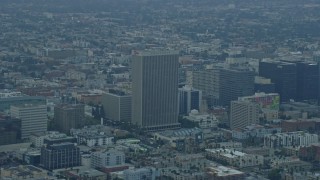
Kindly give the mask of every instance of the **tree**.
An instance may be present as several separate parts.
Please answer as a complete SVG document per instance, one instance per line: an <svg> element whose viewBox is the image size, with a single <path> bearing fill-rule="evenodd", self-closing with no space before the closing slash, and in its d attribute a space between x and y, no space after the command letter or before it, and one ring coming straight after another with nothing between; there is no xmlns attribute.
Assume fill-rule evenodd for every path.
<svg viewBox="0 0 320 180"><path fill-rule="evenodd" d="M271 180L281 180L281 170L279 169L274 169L270 171L268 175L268 178Z"/></svg>

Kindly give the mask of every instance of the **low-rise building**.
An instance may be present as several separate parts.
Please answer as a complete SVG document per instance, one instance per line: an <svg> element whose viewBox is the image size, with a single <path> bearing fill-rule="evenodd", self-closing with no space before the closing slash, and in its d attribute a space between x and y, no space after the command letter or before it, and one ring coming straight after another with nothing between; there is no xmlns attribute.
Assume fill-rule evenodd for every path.
<svg viewBox="0 0 320 180"><path fill-rule="evenodd" d="M205 168L208 163L206 159L203 155L199 154L185 154L181 155L177 155L174 160L175 161L175 165L180 168L185 169L200 169L198 170Z"/></svg>
<svg viewBox="0 0 320 180"><path fill-rule="evenodd" d="M223 142L215 143L213 144L213 148L218 148L233 149L238 150L238 151L242 149L242 143L240 142L236 142L230 141L232 142Z"/></svg>
<svg viewBox="0 0 320 180"><path fill-rule="evenodd" d="M247 154L239 151L228 149L218 148L220 149L206 149L206 154L207 158L215 160L222 163L227 164L241 168L244 167L258 166L263 164L264 160L263 156L259 155Z"/></svg>
<svg viewBox="0 0 320 180"><path fill-rule="evenodd" d="M184 116L184 118L193 122L197 123L200 128L210 128L217 127L218 122L217 118L213 115L205 114L200 114L198 110L193 109L189 114L189 116Z"/></svg>
<svg viewBox="0 0 320 180"><path fill-rule="evenodd" d="M32 133L30 137L30 140L32 144L36 147L41 147L45 144L46 144L50 145L59 143L68 142L75 143L76 141L77 140L73 137L67 136L66 134L55 131L51 131L47 132L37 133Z"/></svg>
<svg viewBox="0 0 320 180"><path fill-rule="evenodd" d="M314 144L313 144L309 147L301 147L299 151L299 156L302 160L311 161L315 161L313 160L320 161L320 144L318 143Z"/></svg>
<svg viewBox="0 0 320 180"><path fill-rule="evenodd" d="M318 143L319 142L319 138L317 134L313 134L307 133L300 131L295 131L297 132L282 133L278 133L264 136L264 146L267 147L272 148L291 147L295 147L308 146L314 143Z"/></svg>
<svg viewBox="0 0 320 180"><path fill-rule="evenodd" d="M84 127L86 128L80 129L71 129L70 132L76 139L77 137L77 143L80 144L85 145L90 147L97 146L110 145L114 143L114 137L106 135L103 131L100 131L96 129L88 128Z"/></svg>
<svg viewBox="0 0 320 180"><path fill-rule="evenodd" d="M125 170L124 173L124 180L140 180L144 179L151 180L155 180L156 176L156 170L154 168L150 168L144 167L146 168L131 169Z"/></svg>
<svg viewBox="0 0 320 180"><path fill-rule="evenodd" d="M245 176L245 173L228 167L215 165L212 165L206 168L206 175L208 179L213 180L244 180Z"/></svg>
<svg viewBox="0 0 320 180"><path fill-rule="evenodd" d="M91 167L94 168L112 167L115 166L123 166L125 163L125 154L122 152L115 150L108 150L110 151L102 152L98 152L92 153L91 158Z"/></svg>
<svg viewBox="0 0 320 180"><path fill-rule="evenodd" d="M294 159L290 158L286 158L282 159L276 159L271 161L271 167L281 169L279 168L286 170L284 171L293 172L303 172L310 171L312 167L312 164L304 161L302 161L297 158Z"/></svg>
<svg viewBox="0 0 320 180"><path fill-rule="evenodd" d="M276 133L280 133L281 132L281 128L277 127L267 126L263 126L255 124L249 126L247 126L244 128L240 128L232 130L232 138L239 141L245 140L249 138L250 137L254 138L258 138L262 139L264 136Z"/></svg>
<svg viewBox="0 0 320 180"><path fill-rule="evenodd" d="M172 179L179 180L205 180L206 178L206 174L202 172L194 171L189 169L189 170L177 168L175 167L167 167L169 168L164 168L160 169L160 174L161 176L160 179L162 179L161 177L164 177L168 178L168 177Z"/></svg>
<svg viewBox="0 0 320 180"><path fill-rule="evenodd" d="M49 179L48 174L47 176L47 171L44 170L31 165L25 165L23 166L22 165L15 167L1 168L0 179L13 180L23 180L27 179L31 180Z"/></svg>
<svg viewBox="0 0 320 180"><path fill-rule="evenodd" d="M78 167L80 168L74 168L70 170L61 171L60 174L64 177L68 179L88 179L101 180L105 180L107 178L107 174L104 173L94 169L86 168Z"/></svg>
<svg viewBox="0 0 320 180"><path fill-rule="evenodd" d="M81 165L81 161L80 152L79 148L72 143L62 143L58 144L48 145L47 147L43 146L41 149L41 155L40 162L42 166L46 169L51 170L79 166Z"/></svg>

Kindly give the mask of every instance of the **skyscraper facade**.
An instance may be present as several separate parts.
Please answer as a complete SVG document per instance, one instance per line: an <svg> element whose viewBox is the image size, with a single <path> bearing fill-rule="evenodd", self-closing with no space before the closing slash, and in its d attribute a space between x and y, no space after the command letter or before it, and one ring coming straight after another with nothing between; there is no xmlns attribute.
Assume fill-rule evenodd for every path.
<svg viewBox="0 0 320 180"><path fill-rule="evenodd" d="M57 126L58 130L64 133L69 134L71 128L81 128L84 124L84 115L85 117L84 109L84 105L82 104L60 104L54 107L54 120Z"/></svg>
<svg viewBox="0 0 320 180"><path fill-rule="evenodd" d="M230 102L237 99L239 97L244 96L248 96L254 94L254 72L247 69L233 68L235 69L228 68L224 68L220 70L220 104L226 106L230 106Z"/></svg>
<svg viewBox="0 0 320 180"><path fill-rule="evenodd" d="M254 72L247 69L236 68L222 67L216 66L212 68L214 69L209 69L194 71L193 76L193 87L202 91L203 91L203 95L207 100L207 102L210 107L215 105L230 106L230 102L233 100L237 100L238 97L244 96L248 96L254 94Z"/></svg>
<svg viewBox="0 0 320 180"><path fill-rule="evenodd" d="M259 76L265 77L266 78L270 78L273 83L275 83L275 92L280 94L281 102L286 102L290 100L291 99L296 99L297 95L297 70L296 65L295 63L291 63L279 61L261 61L259 64Z"/></svg>
<svg viewBox="0 0 320 180"><path fill-rule="evenodd" d="M10 110L11 114L11 116L17 118L21 119L21 139L25 139L29 138L32 133L37 133L46 132L47 130L47 125L48 121L47 116L47 109L46 105L21 104L23 105L19 105L11 106Z"/></svg>
<svg viewBox="0 0 320 180"><path fill-rule="evenodd" d="M200 111L201 102L202 98L202 92L199 90L188 87L184 86L186 87L180 88L179 89L179 114L184 115L186 115L191 112L191 110L195 109L199 111Z"/></svg>
<svg viewBox="0 0 320 180"><path fill-rule="evenodd" d="M297 69L297 98L295 98L299 101L308 100L317 100L319 91L318 88L318 83L319 74L318 65L315 63L301 62L296 63Z"/></svg>
<svg viewBox="0 0 320 180"><path fill-rule="evenodd" d="M173 128L178 127L178 65L178 53L169 51L153 52L144 51L134 55L132 62L132 123L138 125L138 126L148 130L153 130Z"/></svg>

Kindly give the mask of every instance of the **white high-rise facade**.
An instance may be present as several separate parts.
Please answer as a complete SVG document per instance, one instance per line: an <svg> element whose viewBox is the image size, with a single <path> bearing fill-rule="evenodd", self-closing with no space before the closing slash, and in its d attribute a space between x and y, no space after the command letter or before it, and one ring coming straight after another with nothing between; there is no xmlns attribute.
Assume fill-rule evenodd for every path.
<svg viewBox="0 0 320 180"><path fill-rule="evenodd" d="M178 53L169 51L149 52L145 51L134 55L132 62L132 123L137 125L142 128L149 130L171 129L179 126L178 119Z"/></svg>
<svg viewBox="0 0 320 180"><path fill-rule="evenodd" d="M39 133L46 132L47 130L47 121L48 123L47 114L47 109L46 105L41 105L23 104L25 105L21 105L11 106L10 110L12 118L13 117L15 117L21 119L21 138L24 139L29 138L32 133Z"/></svg>

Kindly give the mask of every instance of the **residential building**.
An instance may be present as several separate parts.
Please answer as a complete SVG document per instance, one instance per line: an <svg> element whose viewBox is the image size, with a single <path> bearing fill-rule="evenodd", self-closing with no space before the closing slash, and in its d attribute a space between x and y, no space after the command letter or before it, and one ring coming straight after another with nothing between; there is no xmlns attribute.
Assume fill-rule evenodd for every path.
<svg viewBox="0 0 320 180"><path fill-rule="evenodd" d="M39 168L32 165L20 165L22 166L11 167L7 167L1 168L0 179L16 180L35 179L50 179L50 178L47 171Z"/></svg>
<svg viewBox="0 0 320 180"><path fill-rule="evenodd" d="M21 119L21 139L25 139L29 138L32 133L37 133L46 132L47 130L47 125L48 121L47 116L47 109L46 105L21 104L23 105L19 105L11 106L10 110L11 114L11 116L17 118Z"/></svg>
<svg viewBox="0 0 320 180"><path fill-rule="evenodd" d="M97 170L88 168L86 167L77 167L75 168L70 169L63 171L61 171L59 175L60 175L66 178L67 179L80 179L105 180L107 179L107 174Z"/></svg>
<svg viewBox="0 0 320 180"><path fill-rule="evenodd" d="M102 104L105 112L105 116L106 118L111 120L123 122L127 122L127 123L131 122L131 106L132 96L124 93L124 92L117 90L109 90L109 93L106 93L102 95Z"/></svg>
<svg viewBox="0 0 320 180"><path fill-rule="evenodd" d="M230 149L234 149L239 151L242 150L242 143L240 142L236 142L232 141L230 142L224 142L214 143L213 147L216 148L221 148Z"/></svg>
<svg viewBox="0 0 320 180"><path fill-rule="evenodd" d="M52 132L54 133L50 133L47 137L44 138L44 144L49 145L51 145L63 143L75 143L77 142L75 137L67 136L66 134L57 132Z"/></svg>
<svg viewBox="0 0 320 180"><path fill-rule="evenodd" d="M278 119L279 110L280 104L280 97L278 93L267 93L262 92L258 93L253 94L255 95L249 96L239 97L238 100L243 101L258 103L259 104L261 113L260 112L260 117L266 120L271 120Z"/></svg>
<svg viewBox="0 0 320 180"><path fill-rule="evenodd" d="M63 143L68 142L73 143L77 143L76 138L65 135L67 134L57 132L55 131L50 131L46 133L32 133L30 137L30 140L32 144L36 147L41 147L44 145L49 145Z"/></svg>
<svg viewBox="0 0 320 180"><path fill-rule="evenodd" d="M234 166L242 168L245 167L249 167L263 165L264 160L263 156L260 155L248 154L238 151L230 149L226 149L220 148L218 149L206 149L206 154L207 158L215 160L219 162L228 164Z"/></svg>
<svg viewBox="0 0 320 180"><path fill-rule="evenodd" d="M316 144L311 144L311 146L307 147L301 147L299 151L299 158L306 161L320 161L320 144L318 143L314 143Z"/></svg>
<svg viewBox="0 0 320 180"><path fill-rule="evenodd" d="M63 132L64 133L69 134L71 128L81 128L84 124L84 118L85 114L84 109L84 105L82 104L58 104L60 105L56 105L54 109L54 120L56 123L59 131Z"/></svg>
<svg viewBox="0 0 320 180"><path fill-rule="evenodd" d="M272 148L291 147L296 147L309 146L314 143L318 143L319 141L318 137L319 138L317 134L313 134L307 133L300 131L295 131L297 132L279 133L268 135L267 134L264 138L264 146L267 147Z"/></svg>
<svg viewBox="0 0 320 180"><path fill-rule="evenodd" d="M72 135L77 138L77 143L80 144L85 145L90 147L97 146L110 145L114 143L114 137L106 135L104 132L98 131L92 131L91 129L87 129L85 128L83 129L71 129L71 135Z"/></svg>
<svg viewBox="0 0 320 180"><path fill-rule="evenodd" d="M206 170L206 174L208 179L213 180L244 180L246 176L245 173L229 167L217 165L212 164L214 165L209 166Z"/></svg>
<svg viewBox="0 0 320 180"><path fill-rule="evenodd" d="M144 51L145 52L140 52L134 55L132 62L132 123L137 125L142 128L149 130L167 129L179 127L178 118L178 57L178 53L169 51L150 52Z"/></svg>
<svg viewBox="0 0 320 180"><path fill-rule="evenodd" d="M111 150L103 152L98 152L92 153L91 158L91 167L94 168L100 168L118 166L123 166L125 163L125 155L123 152L115 150Z"/></svg>
<svg viewBox="0 0 320 180"><path fill-rule="evenodd" d="M143 167L145 168L131 169L129 169L124 171L124 180L144 180L142 179L150 180L154 180L156 179L156 175L155 170L154 168Z"/></svg>
<svg viewBox="0 0 320 180"><path fill-rule="evenodd" d="M45 146L47 147L43 146L41 149L41 157L40 162L42 166L46 169L50 170L66 168L78 166L82 165L81 164L80 149L72 143L59 143L61 144L56 144Z"/></svg>
<svg viewBox="0 0 320 180"><path fill-rule="evenodd" d="M179 114L182 115L186 115L192 111L190 110L195 110L193 109L200 111L201 102L202 98L202 92L199 90L194 89L190 87L184 86L183 88L179 88Z"/></svg>
<svg viewBox="0 0 320 180"><path fill-rule="evenodd" d="M177 155L174 159L175 166L184 169L188 169L197 168L203 170L206 166L208 164L208 160L201 154L180 154L182 155Z"/></svg>
<svg viewBox="0 0 320 180"><path fill-rule="evenodd" d="M253 125L246 126L245 128L240 128L233 130L232 131L232 138L239 141L246 140L250 137L251 138L259 139L263 139L266 135L268 135L276 133L281 133L281 127L263 126L255 124L251 124Z"/></svg>
<svg viewBox="0 0 320 180"><path fill-rule="evenodd" d="M102 125L98 125L94 126L85 126L84 128L80 129L72 129L70 130L70 134L76 138L77 138L77 142L78 144L82 144L90 147L97 146L99 146L110 145L114 143L114 137L110 133L106 133L109 131L105 129L104 129Z"/></svg>
<svg viewBox="0 0 320 180"><path fill-rule="evenodd" d="M260 107L259 109L259 104L253 102L241 101L237 100L239 101L233 101L231 102L230 119L230 128L232 129L243 128L252 124L258 124L259 122L259 113Z"/></svg>

